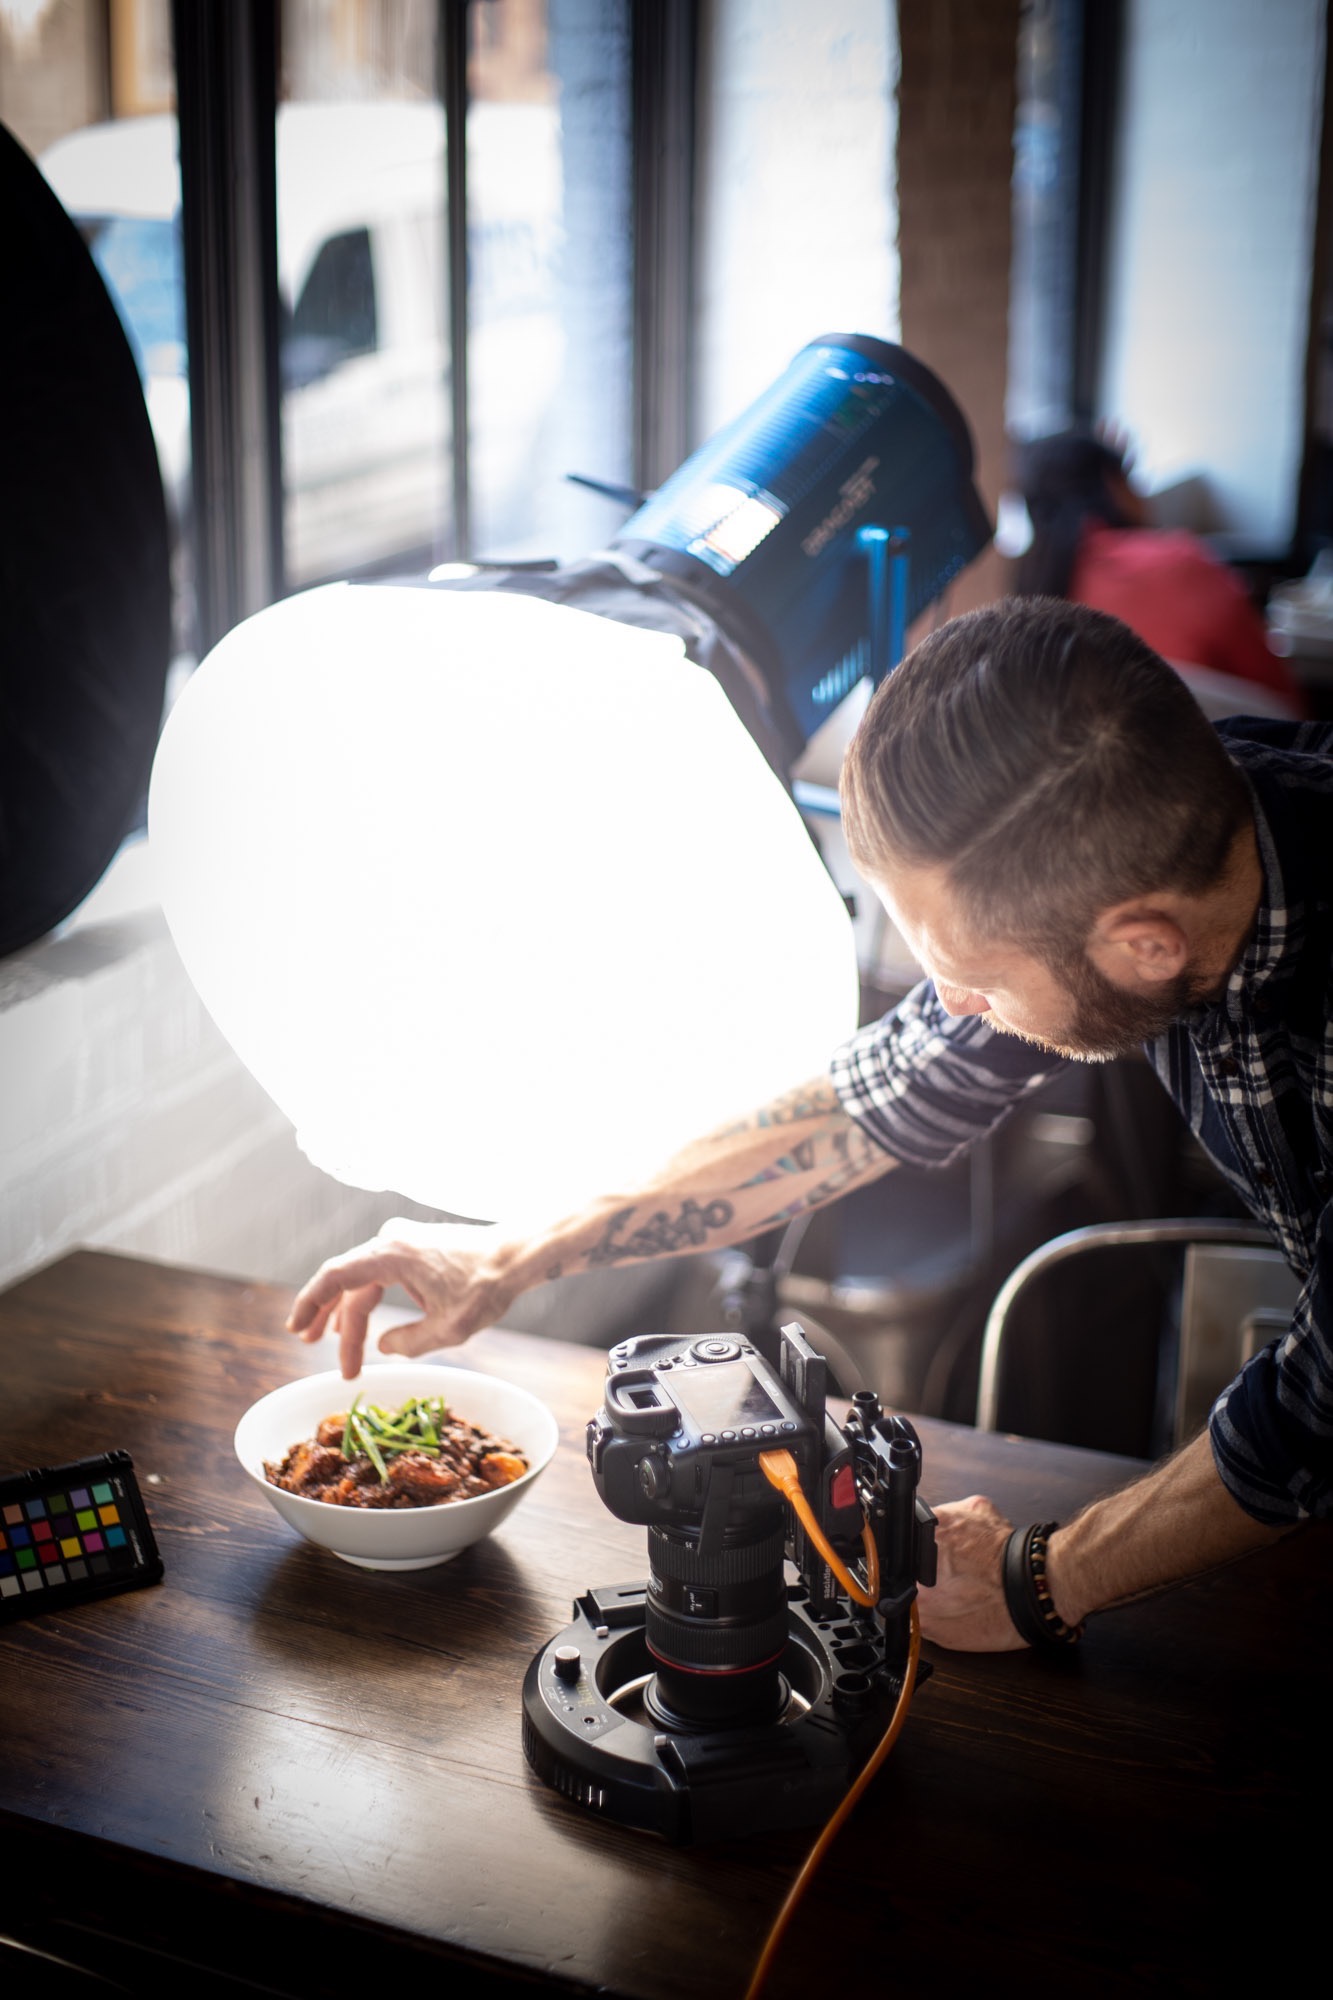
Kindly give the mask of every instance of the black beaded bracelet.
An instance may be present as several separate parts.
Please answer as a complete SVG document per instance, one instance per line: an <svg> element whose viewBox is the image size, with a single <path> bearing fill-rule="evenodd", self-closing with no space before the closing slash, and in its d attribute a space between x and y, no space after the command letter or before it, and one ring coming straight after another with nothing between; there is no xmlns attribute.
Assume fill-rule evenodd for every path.
<svg viewBox="0 0 1333 2000"><path fill-rule="evenodd" d="M1001 1571L1007 1610L1020 1636L1032 1646L1067 1646L1077 1643L1083 1635L1085 1625L1069 1626L1055 1609L1047 1577L1047 1543L1059 1523L1051 1522L1014 1529L1006 1543Z"/></svg>

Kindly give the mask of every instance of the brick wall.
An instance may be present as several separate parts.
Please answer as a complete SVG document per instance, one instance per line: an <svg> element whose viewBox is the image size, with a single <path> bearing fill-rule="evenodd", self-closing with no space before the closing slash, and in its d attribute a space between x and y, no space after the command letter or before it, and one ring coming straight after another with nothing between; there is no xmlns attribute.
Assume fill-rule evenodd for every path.
<svg viewBox="0 0 1333 2000"><path fill-rule="evenodd" d="M1019 0L898 0L901 72L899 101L898 176L902 343L940 375L968 417L977 449L977 485L992 518L1003 481L1011 234L1011 179ZM945 608L952 614L992 600L1004 591L1001 561L988 551L955 584Z"/></svg>

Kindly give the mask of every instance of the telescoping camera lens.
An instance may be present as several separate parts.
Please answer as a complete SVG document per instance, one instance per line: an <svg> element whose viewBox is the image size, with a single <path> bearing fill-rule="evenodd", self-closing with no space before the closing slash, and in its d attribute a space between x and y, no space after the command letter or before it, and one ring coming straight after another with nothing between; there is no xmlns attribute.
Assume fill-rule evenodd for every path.
<svg viewBox="0 0 1333 2000"><path fill-rule="evenodd" d="M783 1712L789 1693L779 1667L788 1637L787 1596L783 1571L784 1525L780 1509L727 1532L720 1551L704 1556L697 1537L653 1525L648 1530L649 1577L644 1636L658 1669L643 1698L652 1717L664 1727L699 1731L718 1727L769 1723Z"/></svg>

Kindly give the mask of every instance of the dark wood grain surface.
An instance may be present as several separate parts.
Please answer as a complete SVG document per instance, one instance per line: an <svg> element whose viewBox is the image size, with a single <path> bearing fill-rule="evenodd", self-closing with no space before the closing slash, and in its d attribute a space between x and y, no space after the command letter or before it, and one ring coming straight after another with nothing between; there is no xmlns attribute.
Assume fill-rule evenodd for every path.
<svg viewBox="0 0 1333 2000"><path fill-rule="evenodd" d="M162 1586L0 1627L0 1928L40 1919L134 1940L287 1994L345 1993L359 1981L467 1968L465 1990L503 1992L538 1981L649 2000L738 1995L811 1836L783 1834L682 1851L585 1815L536 1784L520 1751L520 1688L525 1668L584 1588L644 1574L643 1533L612 1520L596 1499L583 1454L583 1424L600 1397L604 1357L588 1348L491 1331L459 1358L520 1380L554 1407L562 1432L556 1462L495 1537L442 1568L400 1575L361 1572L306 1544L282 1523L235 1463L230 1436L243 1409L279 1382L333 1365L330 1348L306 1349L281 1332L287 1294L118 1257L79 1252L0 1296L0 1471L123 1447L133 1454L167 1570ZM1272 1973L1294 1966L1320 1923L1306 1892L1327 1851L1333 1546L1322 1528L1163 1597L1097 1619L1076 1658L936 1656L897 1750L815 1880L771 1982L773 1999L826 1988L842 1966L867 1972L870 1993L1017 1991L1032 1984L1097 1993L1229 1991L1243 1954L1260 1934ZM1136 1470L1128 1461L924 1423L925 1491L935 1501L984 1490L1018 1520L1058 1517Z"/></svg>

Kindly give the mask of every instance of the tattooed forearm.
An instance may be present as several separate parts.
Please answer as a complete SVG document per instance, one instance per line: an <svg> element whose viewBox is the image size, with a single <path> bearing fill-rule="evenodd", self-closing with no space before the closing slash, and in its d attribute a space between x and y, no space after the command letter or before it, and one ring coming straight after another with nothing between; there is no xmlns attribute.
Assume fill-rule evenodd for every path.
<svg viewBox="0 0 1333 2000"><path fill-rule="evenodd" d="M601 1203L560 1238L560 1244L588 1268L669 1256L743 1241L767 1228L827 1202L857 1183L879 1177L895 1163L846 1116L831 1082L821 1078L781 1096L739 1124L696 1141L670 1161L665 1172L639 1197L614 1210Z"/></svg>
<svg viewBox="0 0 1333 2000"><path fill-rule="evenodd" d="M638 1211L633 1206L620 1210L610 1219L601 1241L586 1253L590 1266L670 1254L705 1246L709 1232L727 1228L735 1213L731 1203L718 1197L703 1205L686 1198L674 1220L664 1211L655 1212L629 1236L620 1235Z"/></svg>
<svg viewBox="0 0 1333 2000"><path fill-rule="evenodd" d="M842 1164L794 1201L775 1211L756 1226L756 1232L775 1227L826 1204L862 1181L875 1178L884 1170L885 1162L881 1150L859 1133L838 1132L833 1135L835 1149Z"/></svg>

